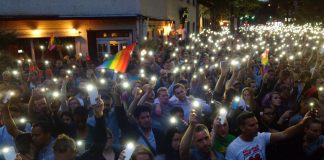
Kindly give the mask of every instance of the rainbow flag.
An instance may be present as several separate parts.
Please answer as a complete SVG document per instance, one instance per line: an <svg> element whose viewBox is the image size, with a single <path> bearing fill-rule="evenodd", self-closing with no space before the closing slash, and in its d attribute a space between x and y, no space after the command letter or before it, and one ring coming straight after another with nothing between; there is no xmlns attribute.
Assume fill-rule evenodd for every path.
<svg viewBox="0 0 324 160"><path fill-rule="evenodd" d="M53 50L56 46L54 43L54 34L52 34L49 41L48 48L49 51Z"/></svg>
<svg viewBox="0 0 324 160"><path fill-rule="evenodd" d="M123 73L125 73L126 70L128 65L131 53L134 49L136 45L136 43L132 43L134 44L129 45L124 49L115 54L115 55L110 57L99 66L98 65L97 69L101 69L104 68L114 70Z"/></svg>
<svg viewBox="0 0 324 160"><path fill-rule="evenodd" d="M269 49L265 49L265 50L261 55L261 64L265 66L268 64L268 55Z"/></svg>

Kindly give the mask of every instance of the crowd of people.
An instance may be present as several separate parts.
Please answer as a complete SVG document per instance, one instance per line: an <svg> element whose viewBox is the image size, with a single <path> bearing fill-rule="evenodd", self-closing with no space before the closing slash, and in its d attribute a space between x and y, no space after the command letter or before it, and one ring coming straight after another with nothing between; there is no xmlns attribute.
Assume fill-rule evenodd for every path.
<svg viewBox="0 0 324 160"><path fill-rule="evenodd" d="M203 30L200 34L192 34L186 39L171 38L166 41L160 40L157 49L137 47L132 53L126 73L120 73L107 69L97 69L98 64L93 64L90 60L80 56L70 57L60 60L34 62L20 58L15 66L9 66L2 74L0 88L0 110L1 114L0 143L0 159L35 160L122 160L129 158L133 160L237 160L324 159L324 105L324 29L318 25L307 25L300 26L294 25L270 26L262 25L243 28L237 33L232 34L225 27L220 31Z"/></svg>

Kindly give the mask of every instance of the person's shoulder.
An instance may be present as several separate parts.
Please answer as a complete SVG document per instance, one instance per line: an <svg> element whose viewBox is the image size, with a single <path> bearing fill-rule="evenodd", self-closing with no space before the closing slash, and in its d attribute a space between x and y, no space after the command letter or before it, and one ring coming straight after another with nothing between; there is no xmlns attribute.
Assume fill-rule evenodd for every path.
<svg viewBox="0 0 324 160"><path fill-rule="evenodd" d="M242 142L240 138L241 137L238 137L234 138L230 144L228 146L228 151L230 149L234 149L239 145L242 143Z"/></svg>
<svg viewBox="0 0 324 160"><path fill-rule="evenodd" d="M228 134L227 137L227 138L229 141L233 141L238 137L233 136L235 135Z"/></svg>
<svg viewBox="0 0 324 160"><path fill-rule="evenodd" d="M1 127L0 128L0 138L3 136L4 132L8 132L6 131L6 127L4 126L3 126Z"/></svg>
<svg viewBox="0 0 324 160"><path fill-rule="evenodd" d="M320 135L319 138L319 140L321 144L324 143L324 135Z"/></svg>
<svg viewBox="0 0 324 160"><path fill-rule="evenodd" d="M164 136L164 132L161 130L157 128L152 128L152 131L154 135L160 136Z"/></svg>
<svg viewBox="0 0 324 160"><path fill-rule="evenodd" d="M268 136L272 135L271 134L270 132L258 132L257 137Z"/></svg>
<svg viewBox="0 0 324 160"><path fill-rule="evenodd" d="M258 144L260 142L264 142L268 143L270 141L271 133L269 132L260 132L262 133L258 132L258 134L254 139L255 142L256 140Z"/></svg>

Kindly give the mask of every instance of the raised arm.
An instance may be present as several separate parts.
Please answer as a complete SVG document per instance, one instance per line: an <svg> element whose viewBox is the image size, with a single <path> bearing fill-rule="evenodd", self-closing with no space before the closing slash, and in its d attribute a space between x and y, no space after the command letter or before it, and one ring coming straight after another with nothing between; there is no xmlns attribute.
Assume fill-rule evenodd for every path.
<svg viewBox="0 0 324 160"><path fill-rule="evenodd" d="M270 142L270 143L274 143L280 141L290 138L297 134L302 132L304 127L303 127L305 122L310 118L309 114L311 113L309 112L305 115L304 119L297 124L288 128L283 131L274 133L271 133Z"/></svg>
<svg viewBox="0 0 324 160"><path fill-rule="evenodd" d="M226 79L226 77L228 73L229 69L227 66L222 66L221 64L221 73L219 79L218 79L214 90L215 90L216 93L222 93L225 85L224 86Z"/></svg>
<svg viewBox="0 0 324 160"><path fill-rule="evenodd" d="M119 95L115 94L114 96L113 94L115 105L115 111L117 115L117 117L118 125L122 132L122 134L129 134L135 130L136 129L132 128L132 124L129 121L132 117L127 116L126 113L125 109L122 104L122 100L121 102Z"/></svg>
<svg viewBox="0 0 324 160"><path fill-rule="evenodd" d="M179 154L180 152L180 160L189 160L190 158L190 151L191 143L195 126L198 124L198 120L197 116L195 112L191 112L189 119L189 126L186 131L184 135L181 140L180 145Z"/></svg>
<svg viewBox="0 0 324 160"><path fill-rule="evenodd" d="M68 79L64 78L63 78L62 82L61 91L61 97L60 95L61 101L61 105L59 111L62 112L70 110L68 108L67 102L66 104L67 101L67 99L66 95L67 91L66 87L68 82Z"/></svg>
<svg viewBox="0 0 324 160"><path fill-rule="evenodd" d="M235 80L237 80L238 76L238 73L239 71L235 65L233 68L233 69L231 77L226 83L225 86L225 90L228 90L230 87L231 89L231 87Z"/></svg>
<svg viewBox="0 0 324 160"><path fill-rule="evenodd" d="M323 60L324 56L318 52L317 55L317 57L314 70L312 74L312 79L315 79L321 77L319 76L320 74L321 68L323 64Z"/></svg>
<svg viewBox="0 0 324 160"><path fill-rule="evenodd" d="M136 92L134 98L129 107L127 111L128 115L132 115L134 110L136 109L137 105L138 105L140 100L142 96L142 92L144 92L139 88L137 88L135 92Z"/></svg>
<svg viewBox="0 0 324 160"><path fill-rule="evenodd" d="M10 102L6 104L0 104L3 105L2 108L3 121L10 135L14 137L15 138L19 135L25 133L21 131L17 128L17 127L10 113L9 107L11 106Z"/></svg>
<svg viewBox="0 0 324 160"><path fill-rule="evenodd" d="M100 96L97 99L97 104L95 108L94 109L96 123L95 127L95 131L96 135L94 137L94 145L93 145L97 150L99 149L102 153L102 151L105 146L105 144L107 137L106 127L105 122L103 110L104 110L104 103Z"/></svg>

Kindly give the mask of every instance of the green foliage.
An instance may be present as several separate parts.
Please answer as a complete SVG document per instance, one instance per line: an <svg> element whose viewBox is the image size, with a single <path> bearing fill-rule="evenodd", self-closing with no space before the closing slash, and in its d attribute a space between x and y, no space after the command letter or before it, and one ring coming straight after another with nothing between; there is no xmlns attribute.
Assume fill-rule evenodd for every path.
<svg viewBox="0 0 324 160"><path fill-rule="evenodd" d="M234 9L234 14L238 16L247 14L251 14L252 13L260 7L260 2L257 0L232 0L232 2Z"/></svg>
<svg viewBox="0 0 324 160"><path fill-rule="evenodd" d="M323 4L324 6L324 0L300 0L299 4L298 2L298 6L296 9L295 15L297 22L303 23L308 22L324 22L324 13L323 8L324 10Z"/></svg>
<svg viewBox="0 0 324 160"><path fill-rule="evenodd" d="M269 0L272 5L272 6L276 6L276 15L274 15L278 18L283 19L287 17L292 17L296 18L297 23L301 23L302 24L306 23L319 22L324 22L324 14L323 9L324 0L297 0L299 1L293 0Z"/></svg>

